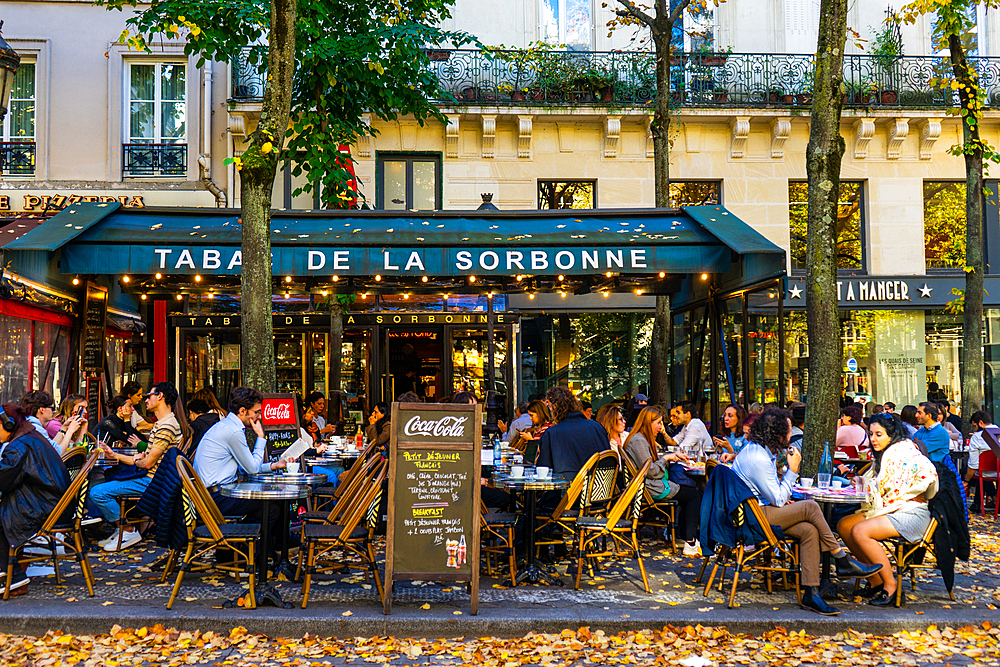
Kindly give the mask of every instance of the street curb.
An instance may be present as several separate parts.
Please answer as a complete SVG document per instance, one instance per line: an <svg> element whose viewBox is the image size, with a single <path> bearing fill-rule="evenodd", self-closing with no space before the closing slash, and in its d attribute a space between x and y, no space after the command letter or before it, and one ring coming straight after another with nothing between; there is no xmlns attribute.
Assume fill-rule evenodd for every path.
<svg viewBox="0 0 1000 667"><path fill-rule="evenodd" d="M249 632L274 637L298 638L306 633L340 638L380 636L415 637L520 637L532 631L554 633L583 626L611 633L687 625L724 626L731 632L758 636L777 627L818 636L834 634L848 629L871 634L886 635L901 631L925 630L930 624L945 627L979 626L986 620L995 620L996 611L931 609L922 614L904 608L846 610L838 617L823 617L800 610L769 611L716 608L701 613L688 610L635 610L551 609L525 610L481 609L479 616L471 616L466 608L459 617L450 609L432 610L397 608L391 616L383 616L380 609L364 608L351 611L351 616L343 616L343 608L228 610L188 609L118 605L96 609L84 607L21 605L9 600L1 606L0 633L39 636L52 629L72 634L107 633L115 623L128 629L158 624L184 631L200 630L228 634L233 627L244 626Z"/></svg>

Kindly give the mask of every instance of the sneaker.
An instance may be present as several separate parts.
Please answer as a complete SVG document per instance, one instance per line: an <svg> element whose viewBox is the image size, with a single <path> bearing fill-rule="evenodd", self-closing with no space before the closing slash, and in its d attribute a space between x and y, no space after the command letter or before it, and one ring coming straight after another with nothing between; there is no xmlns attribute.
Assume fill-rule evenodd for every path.
<svg viewBox="0 0 1000 667"><path fill-rule="evenodd" d="M132 531L123 533L121 547L117 546L117 534L114 539L103 547L104 551L109 552L113 552L123 550L132 546L141 541L142 537L138 531Z"/></svg>
<svg viewBox="0 0 1000 667"><path fill-rule="evenodd" d="M81 527L99 524L103 522L103 517L98 517L86 516L81 519Z"/></svg>
<svg viewBox="0 0 1000 667"><path fill-rule="evenodd" d="M103 549L110 544L117 544L118 536L118 531L116 530L109 536L100 540L97 542L98 546ZM124 542L124 536L123 538L123 544Z"/></svg>
<svg viewBox="0 0 1000 667"><path fill-rule="evenodd" d="M690 558L698 558L702 556L700 544L699 540L695 540L693 544L689 542L685 542L683 549L683 556Z"/></svg>
<svg viewBox="0 0 1000 667"><path fill-rule="evenodd" d="M11 592L27 585L31 581L21 570L16 570L13 574L12 581L10 587ZM6 592L4 586L0 586L0 597ZM6 584L6 577L4 576L0 581Z"/></svg>

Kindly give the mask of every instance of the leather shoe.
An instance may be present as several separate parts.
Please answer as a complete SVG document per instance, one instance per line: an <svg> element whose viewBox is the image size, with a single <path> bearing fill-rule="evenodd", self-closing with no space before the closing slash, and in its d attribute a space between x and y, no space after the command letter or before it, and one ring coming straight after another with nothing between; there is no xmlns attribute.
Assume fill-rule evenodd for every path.
<svg viewBox="0 0 1000 667"><path fill-rule="evenodd" d="M886 607L894 605L896 596L895 592L889 593L883 590L869 599L867 604L874 606Z"/></svg>
<svg viewBox="0 0 1000 667"><path fill-rule="evenodd" d="M803 609L811 610L821 615L828 616L838 615L841 611L829 605L817 594L814 593L810 595L803 595L800 605Z"/></svg>
<svg viewBox="0 0 1000 667"><path fill-rule="evenodd" d="M862 578L870 576L878 572L882 566L877 564L872 565L862 564L852 558L848 558L837 561L836 568L836 576L839 578Z"/></svg>
<svg viewBox="0 0 1000 667"><path fill-rule="evenodd" d="M869 584L868 585L859 589L857 593L858 596L864 599L869 599L884 591L884 585L880 584L874 587Z"/></svg>

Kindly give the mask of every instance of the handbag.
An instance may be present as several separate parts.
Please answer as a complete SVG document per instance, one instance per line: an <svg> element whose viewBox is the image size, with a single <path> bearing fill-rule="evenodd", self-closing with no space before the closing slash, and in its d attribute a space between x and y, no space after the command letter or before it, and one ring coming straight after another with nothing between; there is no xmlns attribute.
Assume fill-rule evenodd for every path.
<svg viewBox="0 0 1000 667"><path fill-rule="evenodd" d="M681 486L696 487L695 481L687 474L685 469L680 463L674 462L670 462L668 469L668 476L669 480Z"/></svg>

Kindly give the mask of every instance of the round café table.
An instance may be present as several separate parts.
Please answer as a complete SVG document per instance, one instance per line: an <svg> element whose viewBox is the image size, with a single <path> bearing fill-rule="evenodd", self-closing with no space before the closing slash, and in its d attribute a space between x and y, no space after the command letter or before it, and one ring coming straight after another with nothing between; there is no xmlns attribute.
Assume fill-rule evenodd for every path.
<svg viewBox="0 0 1000 667"><path fill-rule="evenodd" d="M817 487L804 488L797 486L793 489L820 504L826 521L832 530L835 530L836 526L831 525L833 508L836 504L859 504L864 502L867 496L865 492L849 487L838 489L831 488L822 490ZM836 597L836 589L831 580L832 555L824 550L821 560L821 576L820 593L822 597L832 599Z"/></svg>
<svg viewBox="0 0 1000 667"><path fill-rule="evenodd" d="M537 564L535 552L535 523L537 511L537 492L542 491L562 491L569 487L570 481L559 475L551 475L545 479L536 477L533 470L528 469L523 477L515 478L506 473L498 473L493 476L494 484L511 492L524 493L526 500L525 510L527 521L525 541L527 551L525 567L519 572L515 580L515 586L526 580L535 583L542 581L550 585L563 585L562 581L546 572Z"/></svg>
<svg viewBox="0 0 1000 667"><path fill-rule="evenodd" d="M284 602L280 595L274 587L267 584L268 574L267 562L269 549L271 504L278 501L283 509L283 522L281 523L283 552L275 569L276 572L284 567L291 570L288 560L288 501L307 498L311 493L311 487L305 484L285 483L270 481L251 481L221 485L219 494L228 497L250 500L260 500L262 505L261 520L260 546L257 553L257 575L258 587L255 593L258 605L267 602L281 608L292 608L293 604Z"/></svg>

